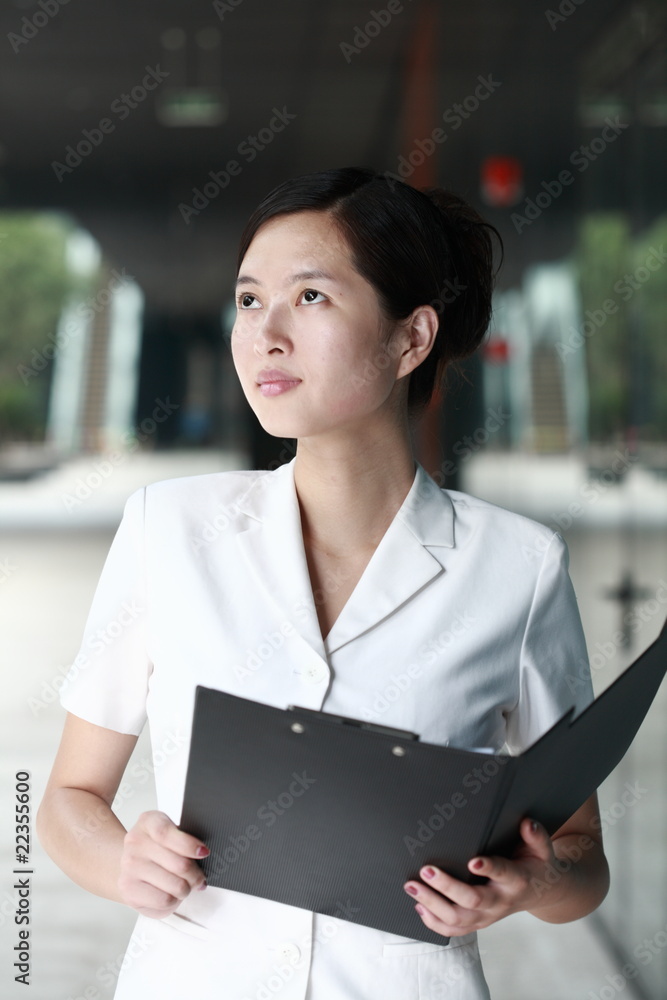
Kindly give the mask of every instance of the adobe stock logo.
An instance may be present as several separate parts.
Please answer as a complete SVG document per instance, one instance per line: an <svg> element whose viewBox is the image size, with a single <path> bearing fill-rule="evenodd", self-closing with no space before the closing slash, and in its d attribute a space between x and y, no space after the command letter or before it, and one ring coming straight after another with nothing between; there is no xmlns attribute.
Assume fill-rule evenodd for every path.
<svg viewBox="0 0 667 1000"><path fill-rule="evenodd" d="M386 7L380 10L371 10L369 19L363 27L355 26L352 43L341 42L339 47L347 63L351 63L353 55L357 55L368 46L371 40L375 37L386 27L390 24L394 16L403 13L404 7L400 0L389 0Z"/></svg>
<svg viewBox="0 0 667 1000"><path fill-rule="evenodd" d="M117 124L112 118L104 116L93 128L84 128L75 144L67 144L63 161L53 160L51 166L59 183L63 181L65 175L70 174L104 141L106 136L114 132ZM140 82L133 86L129 93L124 92L112 101L109 110L120 121L124 120L169 76L169 72L161 70L159 63L155 67L145 66L146 73Z"/></svg>
<svg viewBox="0 0 667 1000"><path fill-rule="evenodd" d="M224 874L244 854L250 849L252 843L260 839L264 832L258 825L250 823L238 836L228 835L224 845L213 850L203 868L216 875ZM293 779L288 788L277 795L275 800L268 800L260 806L256 813L257 818L263 822L266 828L272 827L279 817L292 807L296 799L300 798L317 780L303 771L302 773L292 772Z"/></svg>
<svg viewBox="0 0 667 1000"><path fill-rule="evenodd" d="M433 812L428 819L419 819L413 836L407 834L403 838L405 846L411 857L415 856L416 851L424 847L433 837L435 832L439 831L457 814L457 810L464 808L468 803L470 798L479 793L483 786L496 777L503 767L512 757L508 755L500 757L496 756L484 762L482 766L473 768L462 779L461 786L469 791L469 796L464 795L462 791L456 790L447 801L439 803L433 803Z"/></svg>
<svg viewBox="0 0 667 1000"><path fill-rule="evenodd" d="M524 203L523 212L513 212L510 217L517 233L521 233L524 228L530 225L563 194L564 189L574 183L575 175L568 169L562 169L553 180L542 180L541 185L542 190L536 193L534 198L527 198ZM571 152L568 161L579 173L585 172L629 126L629 123L622 123L617 115L614 119L607 117L605 121L605 127L600 134Z"/></svg>
<svg viewBox="0 0 667 1000"><path fill-rule="evenodd" d="M208 176L209 180L205 180L202 187L193 187L191 204L180 202L178 208L184 222L190 225L191 218L198 215L229 186L233 177L240 176L244 166L237 159L229 159L222 170L210 170ZM271 119L255 134L250 134L237 145L237 154L249 164L274 141L275 137L285 129L298 115L287 111L287 106L283 105L282 109L273 106Z"/></svg>
<svg viewBox="0 0 667 1000"><path fill-rule="evenodd" d="M21 19L21 33L9 32L7 38L14 53L18 54L23 46L27 44L44 27L59 13L61 6L68 4L71 0L38 0L37 6L41 9L34 12L31 17L25 16Z"/></svg>

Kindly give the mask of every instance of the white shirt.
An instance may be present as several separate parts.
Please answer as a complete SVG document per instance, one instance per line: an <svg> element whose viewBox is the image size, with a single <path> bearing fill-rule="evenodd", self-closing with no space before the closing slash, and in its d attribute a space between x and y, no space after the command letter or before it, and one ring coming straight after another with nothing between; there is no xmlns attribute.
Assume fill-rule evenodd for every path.
<svg viewBox="0 0 667 1000"><path fill-rule="evenodd" d="M65 709L95 724L124 733L139 734L148 718L153 750L158 807L179 823L187 764L195 687L199 684L283 708L293 704L415 731L424 742L520 752L546 731L573 704L579 711L593 699L584 638L561 537L546 527L463 493L441 490L418 463L413 485L327 637L322 639L305 555L292 461L274 471L226 472L167 480L136 491L130 497L97 587L78 656L60 698ZM116 993L117 1000L208 998L304 1000L482 1000L489 996L480 965L476 934L451 939L450 946L433 945L230 890L210 887L192 894L164 921L139 916Z"/></svg>

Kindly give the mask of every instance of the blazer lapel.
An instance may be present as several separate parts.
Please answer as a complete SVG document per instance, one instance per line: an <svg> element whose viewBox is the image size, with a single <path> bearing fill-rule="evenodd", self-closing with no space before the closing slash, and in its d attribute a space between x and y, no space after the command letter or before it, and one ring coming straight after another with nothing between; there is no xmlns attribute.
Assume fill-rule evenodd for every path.
<svg viewBox="0 0 667 1000"><path fill-rule="evenodd" d="M283 620L291 622L299 634L318 656L326 661L326 653L316 612L303 542L300 513L294 482L292 461L256 479L252 487L237 503L238 508L252 519L247 529L237 535L238 544L259 589L277 609Z"/></svg>
<svg viewBox="0 0 667 1000"><path fill-rule="evenodd" d="M320 630L304 548L299 505L294 482L294 460L259 478L236 505L251 519L247 529L237 536L239 547L259 588L318 656L325 660L336 650L383 620L445 570L438 551L454 545L453 506L447 494L441 490L418 462L412 487L383 537L341 613L324 642Z"/></svg>

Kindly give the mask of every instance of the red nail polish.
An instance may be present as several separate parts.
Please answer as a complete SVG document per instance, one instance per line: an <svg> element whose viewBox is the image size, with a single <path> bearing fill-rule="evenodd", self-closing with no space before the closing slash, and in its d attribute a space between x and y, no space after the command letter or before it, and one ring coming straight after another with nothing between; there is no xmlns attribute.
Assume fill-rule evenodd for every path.
<svg viewBox="0 0 667 1000"><path fill-rule="evenodd" d="M414 886L405 886L405 891L412 895L417 895L418 891Z"/></svg>
<svg viewBox="0 0 667 1000"><path fill-rule="evenodd" d="M200 858L207 857L210 853L209 849L205 846L199 846L196 851L196 856Z"/></svg>
<svg viewBox="0 0 667 1000"><path fill-rule="evenodd" d="M424 907L420 904L416 904L415 909L420 915L423 915L425 911Z"/></svg>
<svg viewBox="0 0 667 1000"><path fill-rule="evenodd" d="M429 879L434 878L436 874L435 870L431 867L427 867L422 870L422 874L425 878Z"/></svg>
<svg viewBox="0 0 667 1000"><path fill-rule="evenodd" d="M471 867L476 870L482 869L483 865L483 860L478 858L471 862Z"/></svg>

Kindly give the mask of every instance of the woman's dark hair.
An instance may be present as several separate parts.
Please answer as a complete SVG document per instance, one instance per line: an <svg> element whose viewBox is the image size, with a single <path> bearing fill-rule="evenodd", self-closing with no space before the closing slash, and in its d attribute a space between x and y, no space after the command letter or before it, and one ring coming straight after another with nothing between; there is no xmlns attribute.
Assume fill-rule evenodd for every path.
<svg viewBox="0 0 667 1000"><path fill-rule="evenodd" d="M420 191L392 177L367 168L349 167L308 174L291 179L274 188L251 215L241 236L237 260L237 273L254 236L262 225L274 217L308 210L328 212L350 248L353 268L375 288L383 313L390 322L405 319L419 305L431 305L440 315L438 333L428 357L409 375L408 407L413 414L425 408L449 364L472 354L482 341L490 321L494 278L491 232L495 233L503 250L499 232L459 196L437 187Z"/></svg>

